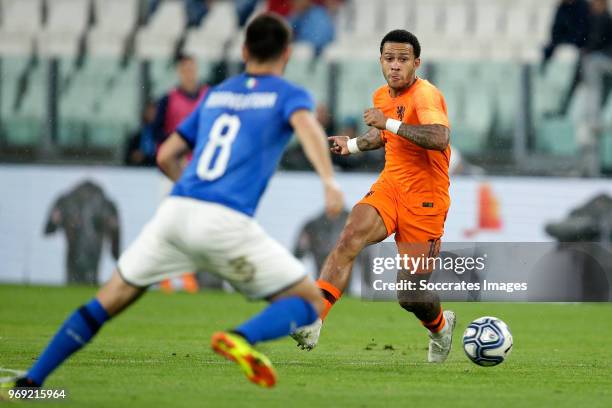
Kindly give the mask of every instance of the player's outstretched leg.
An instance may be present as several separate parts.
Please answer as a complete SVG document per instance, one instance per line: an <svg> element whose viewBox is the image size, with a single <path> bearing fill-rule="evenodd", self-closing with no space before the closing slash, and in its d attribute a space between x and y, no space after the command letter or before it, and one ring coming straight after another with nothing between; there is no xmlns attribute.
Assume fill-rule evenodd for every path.
<svg viewBox="0 0 612 408"><path fill-rule="evenodd" d="M419 283L423 280L428 281L432 272L419 273L413 274L406 271L399 271L397 277L397 281L414 281L415 290L411 290L397 291L398 301L402 308L414 314L428 330L430 339L429 344L428 361L434 363L440 363L444 362L450 353L452 342L452 336L456 321L455 313L449 310L443 311L440 302L439 296L434 292L428 290L418 289L421 287Z"/></svg>
<svg viewBox="0 0 612 408"><path fill-rule="evenodd" d="M87 344L110 318L118 314L141 295L145 289L132 286L125 282L116 271L108 283L101 288L96 297L74 311L62 325L35 363L24 376L16 379L13 387L41 387L48 375L73 354Z"/></svg>
<svg viewBox="0 0 612 408"><path fill-rule="evenodd" d="M356 257L365 246L384 240L388 234L385 224L375 208L367 204L357 204L352 210L345 226L335 247L326 260L317 284L323 294L325 308L320 318L311 325L299 328L292 336L302 349L311 350L316 346L320 333L322 322L335 302L339 299L346 288L350 278L353 264Z"/></svg>
<svg viewBox="0 0 612 408"><path fill-rule="evenodd" d="M308 278L304 278L300 282L288 289L270 298L271 304L259 314L229 332L218 332L212 335L211 347L217 353L232 361L236 362L250 381L263 387L272 387L276 382L276 375L271 363L267 357L253 348L252 346L259 342L271 340L288 335L299 327L312 324L323 310L323 300L320 292L315 284Z"/></svg>

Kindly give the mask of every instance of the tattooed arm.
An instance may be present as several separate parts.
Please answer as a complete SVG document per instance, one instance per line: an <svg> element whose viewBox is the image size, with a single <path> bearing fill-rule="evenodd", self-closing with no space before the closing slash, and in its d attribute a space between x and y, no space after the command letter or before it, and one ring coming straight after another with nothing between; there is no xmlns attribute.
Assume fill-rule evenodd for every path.
<svg viewBox="0 0 612 408"><path fill-rule="evenodd" d="M402 123L396 133L400 136L405 138L423 148L431 150L444 150L448 146L450 138L450 131L446 126L438 124L421 125L415 126ZM387 119L380 110L371 108L365 111L364 116L364 120L367 125L372 126L378 129L385 129Z"/></svg>
<svg viewBox="0 0 612 408"><path fill-rule="evenodd" d="M365 134L356 138L357 145L360 151L375 150L380 148L384 145L379 129L372 127ZM346 155L350 154L348 147L349 136L333 136L328 138L333 144L330 150L332 153L340 155Z"/></svg>
<svg viewBox="0 0 612 408"><path fill-rule="evenodd" d="M450 137L449 129L445 126L437 124L413 126L402 123L397 133L398 135L411 141L421 147L431 150L444 150L448 146Z"/></svg>
<svg viewBox="0 0 612 408"><path fill-rule="evenodd" d="M375 150L380 148L384 146L384 145L379 129L375 128L370 128L364 135L357 137L357 145L361 151L371 150Z"/></svg>

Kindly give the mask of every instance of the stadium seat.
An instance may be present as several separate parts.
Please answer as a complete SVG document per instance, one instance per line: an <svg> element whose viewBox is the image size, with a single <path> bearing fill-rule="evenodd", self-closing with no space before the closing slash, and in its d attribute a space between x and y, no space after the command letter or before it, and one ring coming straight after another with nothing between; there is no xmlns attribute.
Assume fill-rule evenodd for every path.
<svg viewBox="0 0 612 408"><path fill-rule="evenodd" d="M169 0L161 3L157 10L150 18L146 26L138 30L135 40L135 49L136 55L142 58L161 58L173 55L178 40L185 28L186 24L186 19L184 5L183 1Z"/></svg>
<svg viewBox="0 0 612 408"><path fill-rule="evenodd" d="M556 5L554 2L546 1L539 1L535 3L534 14L534 38L537 45L544 46L550 39L550 33L551 33L554 16L556 9Z"/></svg>
<svg viewBox="0 0 612 408"><path fill-rule="evenodd" d="M517 0L506 3L506 20L504 26L504 32L505 42L500 42L499 46L515 48L515 56L526 62L533 62L541 60L541 50L547 41L551 30L552 21L558 2L555 0L539 0L536 2L529 0Z"/></svg>
<svg viewBox="0 0 612 408"><path fill-rule="evenodd" d="M472 38L474 38L474 18L475 12L473 2L466 0L457 1L451 0L447 0L443 5L444 34L445 47L448 58L473 60L481 57L482 53L488 51L473 44Z"/></svg>
<svg viewBox="0 0 612 408"><path fill-rule="evenodd" d="M20 79L26 74L26 70L30 61L28 57L5 56L0 57L0 118L7 118L13 115L15 108L15 104L19 95L19 91Z"/></svg>
<svg viewBox="0 0 612 408"><path fill-rule="evenodd" d="M0 55L29 55L33 52L35 35L40 29L42 18L42 0L0 0L0 8L2 15L2 23L0 26Z"/></svg>
<svg viewBox="0 0 612 408"><path fill-rule="evenodd" d="M519 105L521 78L521 69L519 64L506 61L492 61L488 62L478 62L478 72L477 76L484 86L491 90L494 96L494 114L495 118L494 127L494 135L508 139L513 137L514 131L516 125Z"/></svg>
<svg viewBox="0 0 612 408"><path fill-rule="evenodd" d="M541 152L556 156L561 156L570 157L575 155L578 149L575 137L575 129L574 125L570 119L566 117L560 118L544 118L536 123L535 134L536 132L536 149Z"/></svg>
<svg viewBox="0 0 612 408"><path fill-rule="evenodd" d="M462 41L461 39L471 35L474 30L473 18L474 14L473 3L469 1L463 0L459 1L455 0L445 1L443 5L444 25L444 33L449 40L457 40Z"/></svg>
<svg viewBox="0 0 612 408"><path fill-rule="evenodd" d="M481 0L475 0L474 7L474 33L475 37L481 39L499 36L502 32L502 28L505 23L505 15L507 4L501 1Z"/></svg>
<svg viewBox="0 0 612 408"><path fill-rule="evenodd" d="M126 42L134 28L137 21L138 13L138 0L96 0L93 2L96 22L87 36L87 51L89 55L100 56L109 56L119 57L125 52Z"/></svg>
<svg viewBox="0 0 612 408"><path fill-rule="evenodd" d="M470 88L468 93L465 88L459 88L459 98L452 102L448 108L451 122L451 144L463 153L470 155L474 155L479 154L491 148L489 144L489 136L491 132L493 123L493 100L491 91L487 88L483 86ZM453 113L455 111L461 112L459 114Z"/></svg>
<svg viewBox="0 0 612 408"><path fill-rule="evenodd" d="M27 71L27 78L25 92L19 100L18 104L9 117L3 117L5 126L6 140L8 144L16 146L35 145L40 138L46 118L47 111L46 107L47 99L47 92L46 81L48 72L47 71L47 62L39 62Z"/></svg>
<svg viewBox="0 0 612 408"><path fill-rule="evenodd" d="M137 71L136 62L132 63L118 72L111 86L107 88L105 92L98 96L94 110L94 114L89 123L87 142L89 146L110 148L123 146L128 132L136 128L140 121L138 88L136 86Z"/></svg>
<svg viewBox="0 0 612 408"><path fill-rule="evenodd" d="M118 58L100 58L88 58L80 69L72 73L66 88L62 90L58 108L59 121L58 132L58 141L61 146L81 147L91 144L92 135L98 127L104 127L110 124L121 123L132 123L138 120L138 113L135 107L138 90L135 61L126 68L122 67ZM105 116L103 121L99 119L99 111L114 110L115 117ZM117 87L124 92L116 92ZM65 65L70 65L70 61L66 61ZM61 67L60 72L65 69ZM64 65L63 60L60 65Z"/></svg>
<svg viewBox="0 0 612 408"><path fill-rule="evenodd" d="M361 120L363 112L366 108L372 107L372 95L374 91L385 83L380 70L379 60L373 59L368 60L363 60L358 63L348 60L338 62L339 72L338 92L336 106L337 118L337 122L340 123L348 118L357 118L363 129L366 129Z"/></svg>
<svg viewBox="0 0 612 408"><path fill-rule="evenodd" d="M507 8L506 11L506 21L504 27L505 28L504 33L508 38L519 40L528 38L532 31L534 19L534 14L533 9L528 0L520 0L513 3L506 3Z"/></svg>
<svg viewBox="0 0 612 408"><path fill-rule="evenodd" d="M608 96L606 104L602 111L602 120L604 128L604 131L602 135L601 145L602 149L602 167L608 171L612 171L612 96Z"/></svg>
<svg viewBox="0 0 612 408"><path fill-rule="evenodd" d="M575 69L576 62L578 57L577 50L569 46L561 46L556 52L554 57L549 63L544 74L540 72L539 64L532 66L531 76L532 78L533 113L534 117L539 117L547 113L553 112L557 111L571 84Z"/></svg>
<svg viewBox="0 0 612 408"><path fill-rule="evenodd" d="M438 36L445 32L444 18L443 1L439 0L420 0L413 2L412 19L414 26L413 32L417 33L419 37Z"/></svg>
<svg viewBox="0 0 612 408"><path fill-rule="evenodd" d="M608 172L612 172L612 130L607 130L602 136L601 146L602 150L602 169Z"/></svg>
<svg viewBox="0 0 612 408"><path fill-rule="evenodd" d="M45 56L66 56L77 55L82 37L85 33L89 23L90 3L86 0L54 0L47 3L47 17L45 26L38 32L37 39L37 45L39 54Z"/></svg>
<svg viewBox="0 0 612 408"><path fill-rule="evenodd" d="M412 7L409 18L411 30L419 39L422 50L422 55L425 60L449 58L453 50L445 33L444 2L441 0L419 0L412 3Z"/></svg>
<svg viewBox="0 0 612 408"><path fill-rule="evenodd" d="M62 99L60 103L60 119L58 140L59 146L75 148L114 148L119 154L125 141L126 133L137 126L139 119L138 106L137 70L135 61L126 67L119 66L118 60L108 59L97 59L90 64L108 67L101 71L106 72L104 80L88 84L86 77L90 78L96 73L96 69L88 68L81 75L83 83L78 84L74 93L69 92ZM77 105L81 100L83 107Z"/></svg>
<svg viewBox="0 0 612 408"><path fill-rule="evenodd" d="M238 21L235 7L232 2L214 2L200 27L190 29L187 34L184 48L186 53L205 59L212 61L217 61L221 59L228 42L238 31Z"/></svg>
<svg viewBox="0 0 612 408"><path fill-rule="evenodd" d="M387 32L396 29L409 29L409 16L410 10L408 2L401 0L386 0L383 8L383 25L384 29L379 31Z"/></svg>
<svg viewBox="0 0 612 408"><path fill-rule="evenodd" d="M317 103L322 102L327 104L328 80L328 67L326 63L319 59L314 59L314 50L311 45L302 43L295 43L293 49L293 56L286 68L285 75L287 79L296 83L306 88L313 96Z"/></svg>
<svg viewBox="0 0 612 408"><path fill-rule="evenodd" d="M358 48L355 46L355 42L338 40L326 47L323 52L323 59L330 62L337 61L347 61L352 60L359 64L363 61L368 62L374 60L378 61L380 54L379 50L381 38L374 36L360 39Z"/></svg>
<svg viewBox="0 0 612 408"><path fill-rule="evenodd" d="M496 108L494 96L495 92L490 83L475 79L480 78L481 68L479 62L452 61L444 61L435 64L435 77L433 82L444 94L447 105L452 130L451 134L452 144L463 153L470 154L475 154L487 149L488 139L493 129Z"/></svg>
<svg viewBox="0 0 612 408"><path fill-rule="evenodd" d="M605 106L602 109L602 119L604 126L612 130L612 95L608 95Z"/></svg>
<svg viewBox="0 0 612 408"><path fill-rule="evenodd" d="M513 59L513 53L505 47L498 45L504 42L503 33L503 29L506 19L506 15L507 5L501 0L492 1L488 0L475 0L473 4L473 13L471 19L473 28L470 32L468 37L464 38L465 44L469 45L474 59L489 60L501 60L508 61Z"/></svg>
<svg viewBox="0 0 612 408"><path fill-rule="evenodd" d="M370 0L353 0L354 10L354 19L351 33L354 38L367 38L380 32L382 14L381 16L381 8L379 4Z"/></svg>
<svg viewBox="0 0 612 408"><path fill-rule="evenodd" d="M176 85L178 80L174 64L170 59L163 58L151 59L149 65L149 74L151 81L151 85L152 87L151 92L154 99L158 99L170 89Z"/></svg>

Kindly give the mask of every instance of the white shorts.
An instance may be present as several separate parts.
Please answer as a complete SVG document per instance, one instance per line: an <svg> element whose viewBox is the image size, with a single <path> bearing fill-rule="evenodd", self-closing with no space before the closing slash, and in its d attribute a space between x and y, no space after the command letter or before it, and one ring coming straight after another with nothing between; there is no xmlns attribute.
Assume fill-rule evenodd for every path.
<svg viewBox="0 0 612 408"><path fill-rule="evenodd" d="M118 262L119 272L125 281L136 286L146 286L193 271L209 271L228 281L236 290L253 299L265 298L296 284L306 276L304 265L264 231L254 219L222 205L188 198L170 196L163 201L152 220L144 227L139 236L122 255Z"/></svg>

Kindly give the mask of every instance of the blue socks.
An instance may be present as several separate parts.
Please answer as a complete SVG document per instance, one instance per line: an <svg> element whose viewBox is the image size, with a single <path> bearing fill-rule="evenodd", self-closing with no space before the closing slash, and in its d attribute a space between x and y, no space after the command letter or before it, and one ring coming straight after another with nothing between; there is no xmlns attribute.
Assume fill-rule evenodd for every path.
<svg viewBox="0 0 612 408"><path fill-rule="evenodd" d="M71 355L87 344L100 328L110 317L96 298L93 298L90 302L76 310L64 323L33 366L25 376L41 386L48 375Z"/></svg>
<svg viewBox="0 0 612 408"><path fill-rule="evenodd" d="M90 302L76 310L63 324L35 363L27 373L26 377L41 386L48 375L70 356L89 342L107 320L109 316L97 299L93 298ZM295 296L281 299L271 304L259 314L241 325L235 331L252 344L285 336L289 334L299 327L313 323L318 317L316 310L309 302L299 297Z"/></svg>
<svg viewBox="0 0 612 408"><path fill-rule="evenodd" d="M250 344L254 344L258 342L274 339L288 335L300 327L313 323L318 317L316 310L309 302L300 297L295 296L281 299L272 303L259 314L235 329L235 332L243 336Z"/></svg>

